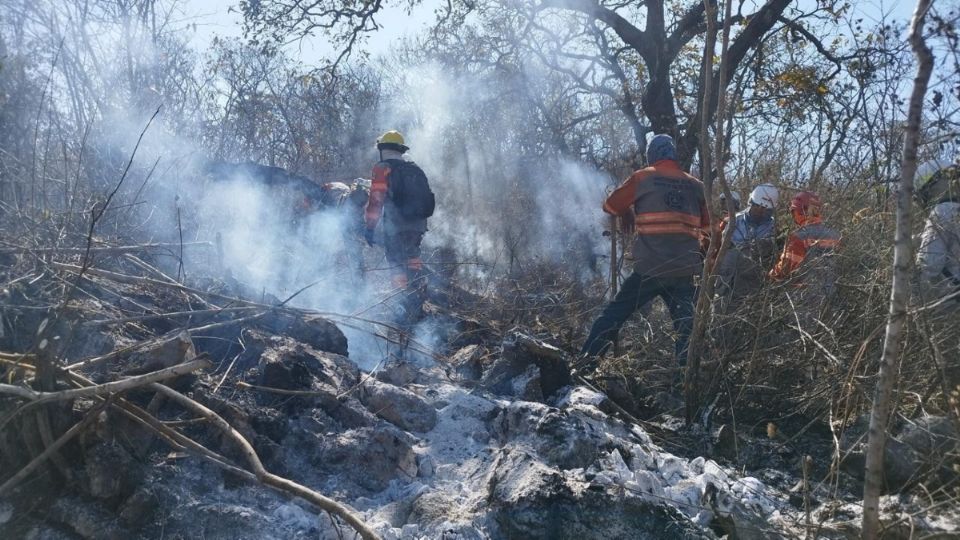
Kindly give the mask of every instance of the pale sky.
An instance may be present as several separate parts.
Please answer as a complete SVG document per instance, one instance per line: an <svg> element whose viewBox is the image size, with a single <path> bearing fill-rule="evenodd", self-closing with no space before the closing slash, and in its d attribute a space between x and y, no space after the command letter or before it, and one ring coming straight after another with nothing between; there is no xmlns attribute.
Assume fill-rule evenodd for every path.
<svg viewBox="0 0 960 540"><path fill-rule="evenodd" d="M402 6L407 4L406 0L386 0L387 7L376 19L382 28L368 39L364 47L373 56L387 52L391 45L407 37L412 37L426 29L435 19L434 11L441 0L424 0L408 15ZM238 0L182 0L182 8L188 21L197 24L197 29L192 39L194 46L201 50L207 48L215 36L228 37L239 37L242 33L242 16L236 6ZM908 0L852 0L854 12L865 19L866 26L879 21L882 14L887 13L893 20L905 23L910 18L915 2ZM319 35L290 46L293 51L299 51L300 60L309 65L321 64L324 58L336 53L325 36ZM816 8L817 0L798 0L794 5L803 11L811 11Z"/></svg>
<svg viewBox="0 0 960 540"><path fill-rule="evenodd" d="M237 7L238 0L183 0L182 4L186 17L197 24L197 30L192 40L195 47L201 50L209 46L214 36L229 37L240 37L242 33L242 15ZM383 27L368 39L363 48L374 55L387 52L391 45L407 37L411 37L424 30L436 19L433 10L438 0L426 0L409 15L402 7L390 7L407 2L391 2L387 0L387 7L374 19ZM299 51L299 59L309 65L321 64L324 58L332 55L336 52L324 35L317 35L290 46L292 51Z"/></svg>

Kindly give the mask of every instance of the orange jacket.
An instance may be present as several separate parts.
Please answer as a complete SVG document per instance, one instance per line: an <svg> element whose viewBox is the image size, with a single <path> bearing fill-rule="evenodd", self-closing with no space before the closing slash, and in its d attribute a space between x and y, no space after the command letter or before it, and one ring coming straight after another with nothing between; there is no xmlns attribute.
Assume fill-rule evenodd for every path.
<svg viewBox="0 0 960 540"><path fill-rule="evenodd" d="M702 264L700 240L703 231L710 228L702 183L680 169L679 164L671 160L661 160L646 168L636 171L606 199L602 209L607 213L629 218L632 214L635 234L633 255L636 261L635 269L640 275L658 276L684 276L698 273Z"/></svg>
<svg viewBox="0 0 960 540"><path fill-rule="evenodd" d="M790 234L779 259L768 275L775 280L784 280L791 276L804 262L810 253L815 251L819 254L834 251L839 244L839 234L823 225L820 217L810 217L798 229Z"/></svg>
<svg viewBox="0 0 960 540"><path fill-rule="evenodd" d="M388 190L388 176L390 172L390 168L388 163L381 161L374 166L372 174L372 179L369 197L365 210L365 220L367 229L375 229L381 217Z"/></svg>

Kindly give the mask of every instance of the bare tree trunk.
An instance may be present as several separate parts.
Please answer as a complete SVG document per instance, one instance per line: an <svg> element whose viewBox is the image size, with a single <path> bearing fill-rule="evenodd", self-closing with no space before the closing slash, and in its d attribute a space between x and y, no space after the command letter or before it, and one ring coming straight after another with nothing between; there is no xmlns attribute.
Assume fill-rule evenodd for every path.
<svg viewBox="0 0 960 540"><path fill-rule="evenodd" d="M912 221L911 204L914 178L917 166L917 150L920 134L923 104L934 61L932 53L926 44L922 34L926 15L933 0L919 0L911 24L909 39L919 64L909 105L902 160L900 183L897 201L897 221L895 237L892 289L884 344L869 426L863 506L862 538L871 540L879 537L879 499L883 478L883 463L887 426L891 412L893 385L899 369L899 359L902 329L907 318L907 305L913 254L911 239Z"/></svg>
<svg viewBox="0 0 960 540"><path fill-rule="evenodd" d="M704 102L700 144L702 175L704 180L710 226L710 242L704 262L700 289L694 312L693 328L688 346L687 369L684 382L686 422L691 423L699 405L699 380L700 362L705 346L706 328L710 318L716 262L724 255L733 229L729 226L724 230L722 239L718 237L712 212L713 179L710 172L712 168L709 141L710 109L713 47L716 34L715 7L710 4L710 0L704 0L707 20L707 39L704 55ZM729 215L734 216L733 200L723 172L724 162L724 143L723 126L726 103L726 83L725 76L730 29L730 17L732 2L728 0L726 4L722 38L720 74L718 88L717 123L715 133L715 154L717 161L718 178L726 197Z"/></svg>
<svg viewBox="0 0 960 540"><path fill-rule="evenodd" d="M619 278L619 264L618 247L618 228L619 224L617 216L611 216L610 219L610 283L610 299L613 300L616 296L618 292Z"/></svg>

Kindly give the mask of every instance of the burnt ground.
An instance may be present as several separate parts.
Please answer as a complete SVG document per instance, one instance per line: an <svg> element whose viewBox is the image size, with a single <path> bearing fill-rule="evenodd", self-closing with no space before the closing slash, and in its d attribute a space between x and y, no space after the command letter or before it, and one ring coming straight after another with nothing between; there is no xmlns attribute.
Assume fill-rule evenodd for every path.
<svg viewBox="0 0 960 540"><path fill-rule="evenodd" d="M386 315L324 316L246 291L237 283L206 279L184 286L118 260L82 279L82 292L65 309L56 303L63 281L77 274L69 268L19 281L7 289L4 310L5 381L20 384L33 378L31 365L42 355L98 384L151 373L198 359L208 359L209 367L165 383L219 414L249 441L267 469L346 504L383 538L710 538L723 535L740 538L804 537L804 493L809 494L810 520L822 537L856 537L858 480L843 470L832 470L833 432L813 414L800 414L768 384L745 388L746 397L731 409L719 393L704 424L687 428L681 419L682 401L670 367L669 342L657 333L626 332L647 342L623 343L632 353L604 362L586 384L571 376L567 365L576 335L551 330L549 309L506 318L498 301L438 282L417 336L429 336L429 346L418 340L399 358L394 331L364 322ZM197 458L197 450L179 446L124 414L117 399L141 408L163 424L244 469L237 446L206 420L140 386L107 400L89 396L42 407L55 437L86 418L83 429L23 482L1 496L0 529L7 538L337 538L351 533L340 518ZM0 401L5 424L0 436L3 471L18 471L50 445L37 414L23 414L16 398ZM888 524L924 508L925 503L906 492L884 498ZM957 525L948 505L910 525L950 535ZM361 335L375 336L380 348L351 346ZM32 338L42 326L51 346L39 351ZM802 489L802 457L811 455L808 489ZM67 377L58 377L57 389L68 389ZM909 530L901 522L892 532Z"/></svg>

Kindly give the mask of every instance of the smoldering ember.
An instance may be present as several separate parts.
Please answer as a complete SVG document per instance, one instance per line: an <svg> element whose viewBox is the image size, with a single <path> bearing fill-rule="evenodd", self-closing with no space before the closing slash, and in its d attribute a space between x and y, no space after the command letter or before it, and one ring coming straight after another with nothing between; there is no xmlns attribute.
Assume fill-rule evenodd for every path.
<svg viewBox="0 0 960 540"><path fill-rule="evenodd" d="M404 0L0 0L0 538L42 540L109 539L849 539L960 538L960 1L729 0Z"/></svg>

